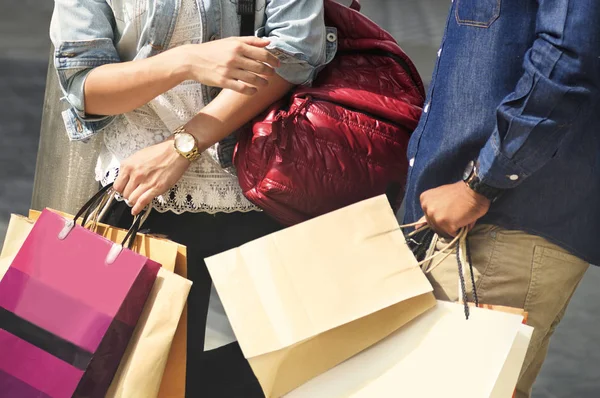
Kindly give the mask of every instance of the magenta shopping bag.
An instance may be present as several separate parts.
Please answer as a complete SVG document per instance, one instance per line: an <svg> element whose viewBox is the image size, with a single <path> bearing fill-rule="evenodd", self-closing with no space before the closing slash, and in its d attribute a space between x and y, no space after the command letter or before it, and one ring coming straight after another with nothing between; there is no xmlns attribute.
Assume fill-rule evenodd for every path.
<svg viewBox="0 0 600 398"><path fill-rule="evenodd" d="M36 398L51 397L104 397L119 364L161 265L128 249L114 243L46 209L40 217L0 284L0 397Z"/></svg>

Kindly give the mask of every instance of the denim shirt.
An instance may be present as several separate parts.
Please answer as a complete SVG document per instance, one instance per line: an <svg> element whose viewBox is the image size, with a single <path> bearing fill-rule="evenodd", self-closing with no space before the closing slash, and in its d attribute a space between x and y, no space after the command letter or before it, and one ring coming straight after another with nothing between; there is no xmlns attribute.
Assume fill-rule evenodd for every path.
<svg viewBox="0 0 600 398"><path fill-rule="evenodd" d="M54 63L58 73L60 86L69 105L62 115L70 140L86 140L103 129L113 120L115 116L92 116L86 114L83 88L86 77L93 68L106 64L146 58L158 54L168 47L175 25L182 0L55 0L55 7L51 23L50 35L55 48ZM266 48L275 49L282 64L276 71L283 79L295 84L309 84L320 68L332 59L337 49L336 29L324 27L323 0L257 0L255 18L256 34L261 37L268 37L272 43ZM237 14L237 2L230 0L196 0L201 14L203 30L202 42L240 35L240 18ZM205 104L218 95L219 89L202 85L202 93ZM146 7L139 7L139 2L148 2Z"/></svg>
<svg viewBox="0 0 600 398"><path fill-rule="evenodd" d="M428 189L460 181L468 161L479 160L479 174L485 184L506 190L492 205L488 214L480 221L545 237L584 260L600 265L600 244L596 241L600 216L600 18L600 0L453 0L422 118L410 141L408 152L410 163L406 201L406 222L412 222L422 217L419 195Z"/></svg>

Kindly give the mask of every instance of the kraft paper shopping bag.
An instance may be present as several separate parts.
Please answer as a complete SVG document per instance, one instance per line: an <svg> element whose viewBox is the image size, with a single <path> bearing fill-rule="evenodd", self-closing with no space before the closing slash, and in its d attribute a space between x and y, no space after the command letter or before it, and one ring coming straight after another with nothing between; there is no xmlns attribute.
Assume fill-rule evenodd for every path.
<svg viewBox="0 0 600 398"><path fill-rule="evenodd" d="M433 398L511 398L533 331L530 326L524 325L522 315L480 308L471 308L471 317L466 321L462 304L439 301L438 305L382 341L326 373L321 375L288 394L285 398L385 398L408 397Z"/></svg>
<svg viewBox="0 0 600 398"><path fill-rule="evenodd" d="M379 341L435 305L431 287L406 243L395 216L385 196L379 196L353 205L264 237L206 260L213 281L240 345L267 397L279 397Z"/></svg>

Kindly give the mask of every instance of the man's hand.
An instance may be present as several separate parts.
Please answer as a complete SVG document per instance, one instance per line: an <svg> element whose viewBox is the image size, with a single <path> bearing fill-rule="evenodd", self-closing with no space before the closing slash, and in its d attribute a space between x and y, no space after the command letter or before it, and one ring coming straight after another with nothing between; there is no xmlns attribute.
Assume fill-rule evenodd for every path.
<svg viewBox="0 0 600 398"><path fill-rule="evenodd" d="M445 185L423 192L420 197L421 206L425 215L420 221L428 224L439 235L447 238L456 236L461 228L466 227L472 228L476 221L485 215L488 211L491 204L490 200L469 188L462 180L453 184Z"/></svg>

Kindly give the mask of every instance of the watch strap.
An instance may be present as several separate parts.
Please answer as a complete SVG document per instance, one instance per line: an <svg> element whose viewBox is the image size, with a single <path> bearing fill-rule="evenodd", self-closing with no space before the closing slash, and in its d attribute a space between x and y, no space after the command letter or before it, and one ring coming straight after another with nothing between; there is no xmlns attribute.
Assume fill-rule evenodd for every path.
<svg viewBox="0 0 600 398"><path fill-rule="evenodd" d="M466 182L467 186L474 191L492 201L496 200L500 196L504 190L498 188L492 187L482 182L479 177L475 177L470 180Z"/></svg>
<svg viewBox="0 0 600 398"><path fill-rule="evenodd" d="M478 174L479 165L477 161L471 161L467 167L470 168L470 172L468 176L465 176L464 182L465 182L467 186L475 192L485 197L493 202L501 195L504 190L499 188L492 187L482 182Z"/></svg>

